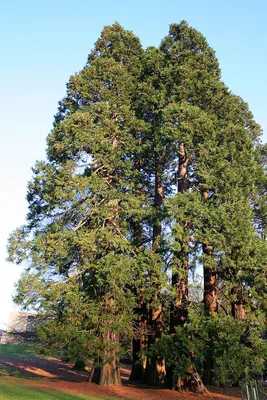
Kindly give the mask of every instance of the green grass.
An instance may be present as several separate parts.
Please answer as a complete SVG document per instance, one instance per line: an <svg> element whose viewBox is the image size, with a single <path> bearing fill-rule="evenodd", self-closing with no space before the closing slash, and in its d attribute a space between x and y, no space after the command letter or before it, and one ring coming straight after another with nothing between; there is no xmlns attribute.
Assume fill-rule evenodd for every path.
<svg viewBox="0 0 267 400"><path fill-rule="evenodd" d="M13 375L13 378L5 378L0 376L0 400L113 400L115 399L104 397L99 397L79 395L73 395L57 391L42 390L27 386L24 382L24 380L18 377L14 377L14 375L24 376L19 372L18 372L12 367L4 367L1 365L1 361L6 359L11 361L14 360L23 361L24 359L41 360L47 357L38 356L35 352L34 346L22 344L0 344L0 374L9 375Z"/></svg>
<svg viewBox="0 0 267 400"><path fill-rule="evenodd" d="M7 358L10 360L15 359L37 359L42 358L36 354L33 347L34 346L22 344L0 344L0 359Z"/></svg>
<svg viewBox="0 0 267 400"><path fill-rule="evenodd" d="M54 391L41 390L25 386L17 385L14 381L10 383L6 380L4 381L0 378L0 400L61 400L112 400L114 399L103 397L96 397L80 395L71 395L66 393Z"/></svg>
<svg viewBox="0 0 267 400"><path fill-rule="evenodd" d="M44 358L35 353L34 346L30 345L20 344L0 344L0 374L6 375L23 376L25 375L24 371L16 367L16 362L23 364L24 360L39 360L43 362ZM5 362L6 359L8 362L15 363L12 365L7 365ZM1 400L1 396L0 399Z"/></svg>

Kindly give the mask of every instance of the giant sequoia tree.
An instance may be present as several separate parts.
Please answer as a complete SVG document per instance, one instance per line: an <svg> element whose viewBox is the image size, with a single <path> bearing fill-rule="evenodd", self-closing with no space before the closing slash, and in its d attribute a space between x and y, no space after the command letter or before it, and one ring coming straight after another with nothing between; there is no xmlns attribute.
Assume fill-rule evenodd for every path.
<svg viewBox="0 0 267 400"><path fill-rule="evenodd" d="M17 229L9 239L9 261L20 263L27 260L25 271L18 285L16 301L26 307L35 307L45 320L40 331L40 340L45 345L77 359L90 357L95 361L88 379L101 384L121 384L119 362L124 346L132 341L133 367L131 378L158 386L205 391L201 378L207 383L222 383L227 377L237 381L245 377L243 368L230 355L240 352L242 365L246 365L245 373L261 373L267 348L263 338L266 303L266 206L266 149L258 143L260 130L243 100L231 93L221 80L219 66L214 52L200 33L183 22L172 26L158 49L153 47L143 50L138 39L117 23L104 29L82 70L68 80L66 97L60 102L53 129L47 139L47 161L38 161L33 169L33 177L28 187L29 210L27 224ZM190 300L189 277L196 267L203 270L203 303Z"/></svg>

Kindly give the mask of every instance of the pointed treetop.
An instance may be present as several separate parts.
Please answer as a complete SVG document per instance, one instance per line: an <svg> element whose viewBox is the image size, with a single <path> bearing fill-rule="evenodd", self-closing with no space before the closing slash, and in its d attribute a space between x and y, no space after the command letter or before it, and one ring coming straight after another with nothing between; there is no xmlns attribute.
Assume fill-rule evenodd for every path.
<svg viewBox="0 0 267 400"><path fill-rule="evenodd" d="M140 59L143 54L143 50L139 38L134 35L132 31L126 30L116 21L113 25L109 26L105 26L103 30L99 39L95 42L95 48L91 52L88 57L88 64L91 64L96 58L101 57L113 58L115 61L120 63L126 66L130 66L134 58L136 60Z"/></svg>
<svg viewBox="0 0 267 400"><path fill-rule="evenodd" d="M215 55L215 51L210 47L205 37L200 32L193 28L185 21L181 21L181 24L171 24L169 30L169 34L162 40L160 48L166 53L169 53L171 59L176 60L182 56L193 54L198 54L200 57L198 61L208 59L210 64L209 66L205 63L210 71L211 66L216 74L220 77L220 70L218 61Z"/></svg>

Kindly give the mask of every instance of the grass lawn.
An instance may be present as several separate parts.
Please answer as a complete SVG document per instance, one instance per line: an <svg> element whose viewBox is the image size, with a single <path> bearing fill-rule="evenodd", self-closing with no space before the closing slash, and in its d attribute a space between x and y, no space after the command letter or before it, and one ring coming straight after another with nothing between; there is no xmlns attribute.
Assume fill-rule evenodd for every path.
<svg viewBox="0 0 267 400"><path fill-rule="evenodd" d="M18 344L0 344L0 359L3 359L8 358L9 360L16 359L40 359L41 357L36 354L32 345Z"/></svg>
<svg viewBox="0 0 267 400"><path fill-rule="evenodd" d="M24 375L20 371L16 371L16 365L18 363L23 365L23 361L35 360L34 362L40 360L40 368L42 368L42 362L50 358L48 357L42 356L35 353L34 346L22 344L0 344L0 400L76 400L113 400L115 399L104 397L97 397L88 395L74 395L59 391L45 390L35 388L27 384L24 379L20 378ZM13 359L15 367L10 367L5 364L5 360L12 362ZM11 378L3 375L13 375ZM1 372L3 376L1 378Z"/></svg>
<svg viewBox="0 0 267 400"><path fill-rule="evenodd" d="M10 383L8 380L4 380L0 377L0 400L114 400L110 398L99 397L95 397L80 395L72 395L65 393L61 392L41 390L21 385L18 377L14 383L14 378Z"/></svg>
<svg viewBox="0 0 267 400"><path fill-rule="evenodd" d="M5 375L23 376L25 375L24 371L17 367L20 365L22 365L27 361L31 360L43 362L45 358L36 354L33 345L17 344L0 344L0 374Z"/></svg>

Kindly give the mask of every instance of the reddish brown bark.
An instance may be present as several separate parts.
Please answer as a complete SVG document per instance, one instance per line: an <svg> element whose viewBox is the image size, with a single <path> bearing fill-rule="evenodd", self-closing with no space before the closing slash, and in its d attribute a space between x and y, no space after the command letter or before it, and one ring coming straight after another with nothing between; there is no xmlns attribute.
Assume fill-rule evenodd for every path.
<svg viewBox="0 0 267 400"><path fill-rule="evenodd" d="M122 385L120 373L119 348L120 348L119 341L119 334L113 331L106 326L105 325L99 337L100 341L103 346L103 354L96 364L94 364L89 375L88 381L96 383L100 385ZM119 203L117 198L110 200L107 204L109 214L106 219L105 223L115 232L113 233L121 236L119 216ZM106 303L107 308L113 309L116 299L112 296L107 299L103 299L103 303ZM118 144L118 137L114 136L111 140L112 145L111 148L114 152ZM114 178L108 176L106 181L114 188L115 182ZM118 118L116 113L114 113L112 118L117 122Z"/></svg>
<svg viewBox="0 0 267 400"><path fill-rule="evenodd" d="M73 370L80 371L85 371L86 367L86 365L85 361L81 359L77 359L75 362L74 366L72 368Z"/></svg>
<svg viewBox="0 0 267 400"><path fill-rule="evenodd" d="M203 246L203 252L205 256L211 258L207 263L206 267L204 261L204 307L206 314L210 315L218 311L218 297L216 283L216 272L214 266L212 266L212 260L213 254L212 256L213 247L205 244Z"/></svg>
<svg viewBox="0 0 267 400"><path fill-rule="evenodd" d="M180 242L181 250L179 254L175 254L176 258L179 259L178 267L180 270L180 272L176 272L172 274L172 285L175 290L175 299L174 304L171 305L170 322L170 333L175 333L175 328L183 325L187 321L188 315L188 240ZM178 151L179 153L178 178L178 193L185 193L188 189L188 170L187 172L189 161L186 151L186 147L184 142L180 142ZM188 228L188 223L186 223L183 228L185 232Z"/></svg>
<svg viewBox="0 0 267 400"><path fill-rule="evenodd" d="M120 366L119 359L118 359L113 360L113 361L102 366L93 366L90 373L89 377L88 382L92 382L98 384L102 386L109 385L122 385L120 373Z"/></svg>
<svg viewBox="0 0 267 400"><path fill-rule="evenodd" d="M179 273L172 274L172 285L175 290L175 301L171 304L170 323L170 333L174 333L176 332L175 328L179 326L183 326L186 322L188 318L188 254L184 252L181 252L180 259L183 260L184 277L181 278Z"/></svg>
<svg viewBox="0 0 267 400"><path fill-rule="evenodd" d="M154 203L156 214L156 220L153 227L153 240L152 247L156 252L160 247L160 241L162 233L162 221L161 210L163 202L163 198L162 175L160 157L156 152L155 157L155 194ZM149 317L149 324L151 332L148 337L148 347L156 343L161 338L163 330L163 310L162 305L160 302L160 294L161 288L160 284L157 285L155 297L150 306ZM147 360L146 369L144 375L143 382L153 386L164 386L164 383L166 374L165 361L160 357L148 357ZM158 273L156 273L156 281L158 278Z"/></svg>
<svg viewBox="0 0 267 400"><path fill-rule="evenodd" d="M187 376L183 378L178 378L175 382L173 379L171 388L170 389L178 391L184 391L188 390L195 393L201 394L208 393L207 389L204 385L198 373L193 365L192 365L188 368L187 375Z"/></svg>
<svg viewBox="0 0 267 400"><path fill-rule="evenodd" d="M137 294L137 306L134 312L136 316L134 323L134 332L132 344L132 354L133 360L131 374L129 380L142 380L146 366L146 356L140 356L141 351L147 348L148 344L147 326L148 318L147 305L144 303L142 294L145 288L139 288L139 294ZM133 237L133 243L137 254L142 251L142 245L143 231L142 222L138 219L132 221ZM135 155L134 168L137 173L137 177L140 173L140 160L138 154ZM137 195L141 195L140 180L138 176L137 179L135 182L135 188Z"/></svg>
<svg viewBox="0 0 267 400"><path fill-rule="evenodd" d="M213 247L208 244L203 244L203 252L205 259L203 263L204 281L204 307L206 314L210 315L218 311L218 297L216 285L216 273L215 268L213 264ZM203 194L206 201L208 198L208 192L206 189Z"/></svg>
<svg viewBox="0 0 267 400"><path fill-rule="evenodd" d="M187 171L189 163L189 158L187 157L185 144L184 142L180 142L179 147L179 164L178 169L179 167L178 174L178 191L179 193L183 193L187 191L188 189L188 171Z"/></svg>
<svg viewBox="0 0 267 400"><path fill-rule="evenodd" d="M181 249L179 253L174 255L179 261L178 265L179 271L172 274L172 285L175 290L175 302L171 305L170 322L170 333L175 335L177 327L182 326L187 322L188 318L188 271L189 267L188 258L188 246L189 238L186 239L180 243ZM189 366L186 377L178 377L178 379L174 379L172 367L168 368L167 375L167 384L170 389L179 391L184 390L189 390L198 393L206 393L207 390L203 384L201 379L194 366L194 357L192 354L191 358L192 364ZM179 142L179 156L178 179L178 193L185 193L188 189L188 170L189 160L186 153L185 142ZM190 226L187 221L183 227L186 238L186 232Z"/></svg>
<svg viewBox="0 0 267 400"><path fill-rule="evenodd" d="M137 316L135 330L133 340L133 361L131 373L129 380L142 380L146 366L146 358L140 358L140 351L146 349L148 345L147 322L148 315L147 314L147 309L146 305L143 300L141 295L137 295L137 308L135 312Z"/></svg>
<svg viewBox="0 0 267 400"><path fill-rule="evenodd" d="M181 273L173 272L172 277L172 285L175 290L175 301L171 304L170 319L170 333L175 333L175 328L182 325L186 322L188 314L188 254L185 243L181 243L181 251L175 255L180 261L179 265L180 269L184 270L183 277L181 277ZM180 141L179 146L178 184L178 193L183 193L187 191L188 185L188 173L187 175L188 159L186 154L185 143Z"/></svg>
<svg viewBox="0 0 267 400"><path fill-rule="evenodd" d="M242 321L246 320L247 316L246 303L244 296L242 292L242 288L240 288L237 286L233 286L231 293L233 300L232 299L231 309L233 318L238 321Z"/></svg>
<svg viewBox="0 0 267 400"><path fill-rule="evenodd" d="M216 284L216 273L215 269L213 265L213 247L207 244L203 244L203 253L207 259L203 261L204 277L204 310L207 315L211 315L218 312L218 296ZM213 384L214 368L213 343L212 335L209 335L209 339L206 350L205 359L203 366L203 381L205 385Z"/></svg>
<svg viewBox="0 0 267 400"><path fill-rule="evenodd" d="M120 364L118 356L119 342L118 335L112 332L106 332L100 336L101 343L105 343L105 347L104 356L99 362L94 364L89 375L88 382L93 382L100 385L122 385L120 371Z"/></svg>
<svg viewBox="0 0 267 400"><path fill-rule="evenodd" d="M88 381L96 383L100 385L122 385L120 373L120 364L118 356L119 351L119 335L111 330L109 332L105 326L106 330L101 331L99 338L100 342L103 344L104 352L103 356L93 366L89 375ZM121 235L119 224L119 213L118 200L114 199L109 201L107 205L110 215L106 219L106 224L112 228L115 234ZM107 299L103 299L104 304L106 302L107 307L113 308L116 300L113 296ZM113 143L113 147L116 147L117 142L114 138Z"/></svg>
<svg viewBox="0 0 267 400"><path fill-rule="evenodd" d="M165 383L166 370L165 365L165 361L159 356L155 357L148 357L147 360L146 369L144 375L143 382L148 384L152 386L163 387ZM163 329L163 309L161 304L154 309L153 310L153 303L149 313L149 320L151 332L148 336L148 347L158 342L158 340L162 337ZM160 286L158 286L158 291L160 291Z"/></svg>
<svg viewBox="0 0 267 400"><path fill-rule="evenodd" d="M163 195L162 178L162 174L160 162L160 158L158 154L156 154L155 157L155 190L154 205L156 213L156 220L153 226L153 243L152 245L154 249L159 249L160 247L160 241L162 233L162 221L161 210L163 202Z"/></svg>

